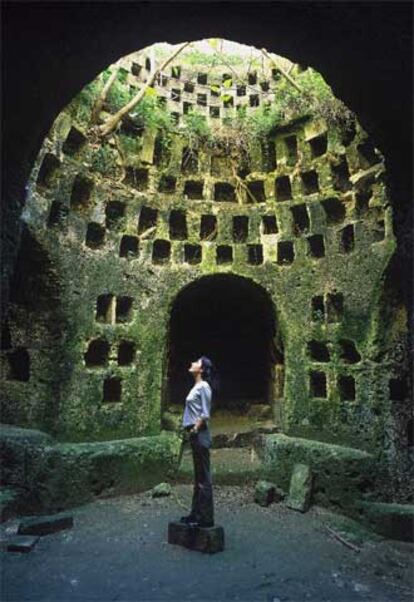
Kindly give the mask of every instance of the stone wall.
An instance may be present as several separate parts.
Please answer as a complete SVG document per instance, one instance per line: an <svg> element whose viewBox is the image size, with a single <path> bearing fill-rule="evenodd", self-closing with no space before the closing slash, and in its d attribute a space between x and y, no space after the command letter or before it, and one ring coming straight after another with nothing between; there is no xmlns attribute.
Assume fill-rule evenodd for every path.
<svg viewBox="0 0 414 602"><path fill-rule="evenodd" d="M396 243L393 231L392 204L386 193L384 159L357 123L353 135L346 139L323 121L305 117L277 128L266 146L257 143L235 177L229 158L208 146L190 147L178 128L187 103L195 104L211 122L229 117L237 110L238 85L225 89L233 97L233 107L220 106L219 118L210 109L219 103L210 86L225 81L223 72L200 84L201 66L189 92L189 73L183 68L160 77L156 87L165 109L177 115L177 131L168 150L162 146L157 130L137 128L127 118L117 132L101 142L88 133L90 106L82 93L55 121L33 168L23 217L24 233L7 320L2 353L5 422L44 429L65 441L93 441L160 433L169 318L175 299L185 286L203 277L224 273L242 277L263 288L272 304L284 351L284 381L281 423L287 433L377 450L387 461L407 456L409 425L407 394L400 369L405 360L406 321L401 308L384 317L388 301L384 291ZM148 69L131 59L124 63L118 84L127 90L144 82ZM258 100L247 104L251 113L263 102L273 102L277 83L269 73L269 88L246 78L246 101L249 85L259 87ZM400 356L394 350L402 345Z"/></svg>

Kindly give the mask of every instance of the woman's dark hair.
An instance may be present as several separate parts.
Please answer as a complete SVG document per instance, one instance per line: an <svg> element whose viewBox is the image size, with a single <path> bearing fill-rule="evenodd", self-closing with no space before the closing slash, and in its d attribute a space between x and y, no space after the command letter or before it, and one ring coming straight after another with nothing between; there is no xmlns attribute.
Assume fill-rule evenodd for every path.
<svg viewBox="0 0 414 602"><path fill-rule="evenodd" d="M203 380L206 380L209 384L211 388L213 393L217 394L219 390L220 386L219 377L218 373L214 365L211 360L207 357L203 355L200 358L203 371L202 376Z"/></svg>

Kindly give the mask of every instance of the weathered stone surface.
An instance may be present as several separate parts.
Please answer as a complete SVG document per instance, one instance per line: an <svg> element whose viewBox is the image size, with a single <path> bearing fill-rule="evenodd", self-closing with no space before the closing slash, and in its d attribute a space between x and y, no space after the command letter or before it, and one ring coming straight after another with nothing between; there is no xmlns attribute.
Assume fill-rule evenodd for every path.
<svg viewBox="0 0 414 602"><path fill-rule="evenodd" d="M247 431L232 433L219 433L212 436L214 448L247 447L251 446L257 436L263 433L275 433L279 432L280 428L274 425L272 426L260 426Z"/></svg>
<svg viewBox="0 0 414 602"><path fill-rule="evenodd" d="M251 451L247 448L224 448L214 449L214 446L210 452L210 461L213 483L240 485L255 482L263 477L263 471L262 464L258 458L252 456ZM194 479L194 466L191 451L187 448L183 453L180 465L175 477L181 482L191 483Z"/></svg>
<svg viewBox="0 0 414 602"><path fill-rule="evenodd" d="M288 497L286 503L288 507L305 513L309 508L311 499L312 489L312 473L309 466L302 464L295 464L292 475L290 485Z"/></svg>
<svg viewBox="0 0 414 602"><path fill-rule="evenodd" d="M181 446L181 438L175 434L164 431L159 435L103 442L79 443L56 443L52 445L27 445L17 436L1 442L4 460L7 458L7 469L4 473L5 481L13 487L24 487L26 494L21 507L21 513L51 513L67 509L92 500L101 495L108 496L126 494L149 489L175 473L178 456Z"/></svg>
<svg viewBox="0 0 414 602"><path fill-rule="evenodd" d="M229 99L213 98L190 69L181 80L166 74L147 91L164 103L152 111L138 105L111 135L96 140L87 135L91 113L101 90L102 77L97 77L62 111L45 139L28 180L22 235L5 329L7 342L0 356L5 376L2 383L4 421L17 424L36 425L54 434L59 441L98 442L158 436L161 427L175 432L177 423L169 414L162 416L169 381L167 357L179 340L168 340L168 325L180 294L194 284L213 324L218 313L213 302L210 308L210 283L227 277L226 288L238 300L225 308L236 319L234 332L263 332L261 351L271 369L263 387L286 432L313 439L324 439L379 452L385 440L392 440L380 462L401 472L388 486L408 488L407 440L411 441L408 396L403 391L407 378L398 385L407 352L407 315L395 285L398 273L392 203L385 185L384 159L357 121L345 132L344 119L324 119L299 107L286 113L285 81L277 81L269 67L264 67L266 88L239 100L232 84ZM7 445L7 485L27 484L35 504L60 507L89 500L91 496L116 494L155 484L164 478L159 460L148 459L146 450L129 450L121 460L114 450L78 453L66 447L43 458L43 451L33 453ZM345 506L373 485L372 474L347 459L341 468L336 461L333 475L316 448L292 461L319 465L315 495L321 503ZM127 64L109 90L100 118L107 119L124 105L142 80ZM246 157L238 164L241 137L231 121L239 112L228 104L249 103L245 118L259 117L260 133L245 146ZM185 123L192 105L205 116L216 117L228 135L228 152L222 154L209 117L204 131ZM342 352L343 339L351 341L361 358L357 368ZM323 83L311 69L300 75L298 66L292 77L309 78L316 94ZM241 434L226 442L235 446L246 445L250 436ZM202 217L216 220L217 226L202 229ZM249 412L267 416L270 410L258 405ZM287 480L293 464L287 458L282 472ZM53 470L60 485L55 488L47 476ZM220 327L215 340L226 340L226 328ZM182 88L186 77L193 81L191 92ZM337 103L326 86L324 100ZM252 352L248 334L242 354ZM264 115L267 100L276 110ZM185 322L176 337L187 337ZM214 74L223 85L222 66ZM398 410L394 413L394 392L399 396ZM250 74L241 71L240 76L248 84ZM235 219L241 219L246 226L235 228ZM395 420L396 428L386 431L386 425ZM322 343L326 348L322 359L318 351ZM268 478L282 484L277 474ZM177 223L172 212L182 214ZM40 475L39 487L32 481Z"/></svg>
<svg viewBox="0 0 414 602"><path fill-rule="evenodd" d="M272 408L267 404L252 404L247 412L247 416L260 419L272 419Z"/></svg>
<svg viewBox="0 0 414 602"><path fill-rule="evenodd" d="M172 544L181 545L187 548L210 554L216 553L224 550L224 529L220 526L215 526L207 528L195 527L191 527L183 523L177 522L170 522L168 526L168 542Z"/></svg>
<svg viewBox="0 0 414 602"><path fill-rule="evenodd" d="M256 503L263 506L267 506L273 502L278 502L282 500L285 496L284 492L273 483L263 480L257 482L255 488L254 499Z"/></svg>
<svg viewBox="0 0 414 602"><path fill-rule="evenodd" d="M12 552L21 552L26 553L31 551L34 547L39 539L40 538L35 536L21 535L15 535L9 539L5 545L7 551Z"/></svg>
<svg viewBox="0 0 414 602"><path fill-rule="evenodd" d="M28 517L23 519L18 528L18 534L23 535L39 535L41 536L49 534L73 527L73 515L66 513L55 514L57 515Z"/></svg>
<svg viewBox="0 0 414 602"><path fill-rule="evenodd" d="M276 482L286 491L289 487L291 475L295 464L305 464L310 467L314 475L313 484L313 491L314 501L319 504L339 506L344 509L353 505L355 499L360 499L363 492L370 487L374 487L374 479L378 474L373 456L367 452L352 448L295 437L290 437L283 434L263 435L256 441L255 449L263 463L263 478Z"/></svg>
<svg viewBox="0 0 414 602"><path fill-rule="evenodd" d="M358 519L368 523L371 528L378 533L392 539L404 541L414 541L414 505L406 504L372 502L358 501L355 505L358 511Z"/></svg>
<svg viewBox="0 0 414 602"><path fill-rule="evenodd" d="M17 426L6 424L0 424L0 442L11 440L29 444L38 444L53 443L54 439L51 435L43 431L27 428L22 428Z"/></svg>
<svg viewBox="0 0 414 602"><path fill-rule="evenodd" d="M193 536L193 531L184 523L178 521L176 522L170 522L168 525L168 543L179 545L186 547L190 547L191 539L192 534Z"/></svg>
<svg viewBox="0 0 414 602"><path fill-rule="evenodd" d="M5 521L14 516L18 513L21 501L24 497L25 491L24 489L18 489L8 487L0 489L0 522Z"/></svg>
<svg viewBox="0 0 414 602"><path fill-rule="evenodd" d="M153 488L152 492L152 496L154 497L158 497L169 496L171 493L172 489L170 484L168 483L161 483L159 484Z"/></svg>

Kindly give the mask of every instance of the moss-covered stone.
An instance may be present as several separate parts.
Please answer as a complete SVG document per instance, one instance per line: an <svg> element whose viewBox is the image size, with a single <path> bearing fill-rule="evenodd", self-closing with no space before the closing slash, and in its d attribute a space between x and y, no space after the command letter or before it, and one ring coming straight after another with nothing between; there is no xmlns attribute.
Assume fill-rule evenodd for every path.
<svg viewBox="0 0 414 602"><path fill-rule="evenodd" d="M289 494L286 503L289 508L303 512L305 512L309 509L312 493L312 481L313 477L312 472L308 466L304 464L294 464L289 489Z"/></svg>
<svg viewBox="0 0 414 602"><path fill-rule="evenodd" d="M380 534L393 539L405 541L413 541L414 537L414 505L402 504L358 501L355 505L358 515L359 520L363 520L367 524L375 531Z"/></svg>
<svg viewBox="0 0 414 602"><path fill-rule="evenodd" d="M296 464L303 464L309 466L314 476L313 483L313 498L316 503L345 509L353 504L354 500L360 498L363 493L375 490L375 480L378 476L373 456L365 451L306 439L289 437L283 434L261 435L261 443L257 445L257 452L263 461L263 471L267 478L278 483L283 489L287 490Z"/></svg>
<svg viewBox="0 0 414 602"><path fill-rule="evenodd" d="M25 436L18 433L13 437L2 440L2 450L6 468L2 475L6 484L23 489L25 493L24 500L20 505L20 511L35 512L54 512L92 501L98 496L112 496L137 492L149 489L164 479L174 477L182 440L174 434L164 431L157 436L89 443L42 443L37 435L35 443L27 443Z"/></svg>
<svg viewBox="0 0 414 602"><path fill-rule="evenodd" d="M97 138L90 124L92 109L109 75L109 70L87 85L56 119L39 152L28 183L22 236L5 328L9 342L0 352L3 421L46 431L64 445L160 436L162 429L177 431L179 419L170 415L168 393L170 321L178 296L189 286L226 274L265 296L277 331L264 344L277 344L278 357L269 358L266 406L282 431L291 436L367 451L375 456L378 488L387 500L411 498L413 491L408 476L412 462L410 424L407 318L398 291L392 204L386 184L385 160L354 118L352 132L344 132L339 122L320 112L328 106L345 121L349 118L319 74L310 69L293 76L322 103L305 106L286 81L275 83L270 70L265 74L271 90L263 91L238 113L245 115L233 128L237 108L220 106L221 99L211 95L210 106L199 105L200 115L186 116L184 103L197 104L198 95L207 93L196 80L191 93L172 77L155 82L153 96L133 109L110 135ZM340 506L374 485L365 465L370 457L328 453L339 473L350 484L349 494L330 485L328 475L317 477L316 497ZM98 123L105 121L145 84L146 70L137 71L136 53L122 59L122 72L111 89ZM318 444L311 452L294 447L295 460L331 470ZM76 479L68 466L76 455L63 446L67 460L63 470L82 492L86 487L82 471ZM171 212L183 212L188 232L171 234ZM241 216L249 221L243 241L233 231L233 218ZM201 236L202 216L216 219L217 231ZM292 464L279 445L280 472L285 480ZM24 466L24 453L13 448L12 466ZM225 92L238 102L236 82ZM219 67L213 69L211 81L222 83ZM180 77L195 79L193 64ZM240 78L247 80L246 68L239 64ZM231 259L219 255L223 245ZM211 108L221 112L217 122ZM317 353L323 345L325 357Z"/></svg>
<svg viewBox="0 0 414 602"><path fill-rule="evenodd" d="M260 505L264 506L268 506L271 502L278 502L282 500L285 496L284 492L274 483L269 482L264 480L261 480L256 483L254 493L254 501Z"/></svg>
<svg viewBox="0 0 414 602"><path fill-rule="evenodd" d="M171 493L172 489L170 484L168 483L160 483L154 487L152 491L152 496L155 497L160 497L169 496Z"/></svg>

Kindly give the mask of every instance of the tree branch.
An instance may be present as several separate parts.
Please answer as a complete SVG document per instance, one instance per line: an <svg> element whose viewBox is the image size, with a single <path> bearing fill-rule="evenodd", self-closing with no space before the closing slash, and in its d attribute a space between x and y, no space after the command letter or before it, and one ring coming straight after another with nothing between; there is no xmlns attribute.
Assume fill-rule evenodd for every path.
<svg viewBox="0 0 414 602"><path fill-rule="evenodd" d="M150 88L154 82L158 74L167 67L169 63L173 61L184 48L188 46L192 42L185 42L168 58L164 62L161 66L153 71L146 83L136 95L123 107L114 115L109 118L105 123L100 126L98 131L101 136L105 136L111 133L117 126L121 119L135 107L143 98L148 88Z"/></svg>
<svg viewBox="0 0 414 602"><path fill-rule="evenodd" d="M104 86L99 96L95 102L92 110L91 117L91 124L95 124L98 119L108 93L117 76L120 66L119 62L115 64L115 67L108 80Z"/></svg>
<svg viewBox="0 0 414 602"><path fill-rule="evenodd" d="M302 90L300 87L286 71L276 63L276 62L264 48L262 48L261 51L267 59L268 58L271 62L284 77L300 92L302 92Z"/></svg>

